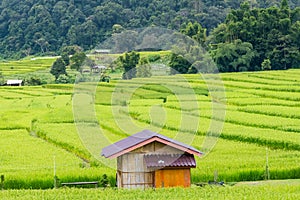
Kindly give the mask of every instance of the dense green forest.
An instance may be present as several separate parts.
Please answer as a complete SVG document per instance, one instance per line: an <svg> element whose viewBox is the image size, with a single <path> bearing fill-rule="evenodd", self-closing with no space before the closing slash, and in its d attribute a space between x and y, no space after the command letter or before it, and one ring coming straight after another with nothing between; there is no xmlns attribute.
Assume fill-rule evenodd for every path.
<svg viewBox="0 0 300 200"><path fill-rule="evenodd" d="M121 0L71 0L67 1L47 0L2 0L0 6L0 58L19 58L30 55L58 55L63 46L77 45L86 50L92 49L114 33L113 27L117 24L126 29L142 27L153 25L166 27L177 31L186 29L188 22L199 23L205 30L205 43L209 49L213 43L216 49L210 49L221 71L234 71L257 70L264 61L265 69L282 69L287 69L299 65L297 59L299 48L299 30L300 2L296 0L289 0L288 5L282 6L282 0L249 0L247 4L242 4L245 0L146 0L142 1L132 0L125 1ZM237 62L235 58L239 58L241 54L243 59ZM226 52L226 57L222 56Z"/></svg>
<svg viewBox="0 0 300 200"><path fill-rule="evenodd" d="M249 4L245 3L241 4L239 9L232 10L227 16L225 22L220 24L211 32L210 44L215 44L211 49L211 54L218 66L220 72L226 72L249 71L266 70L275 69L273 70L296 68L300 68L300 7L291 10L286 0L282 0L280 7L271 7L264 9L257 8L251 9Z"/></svg>

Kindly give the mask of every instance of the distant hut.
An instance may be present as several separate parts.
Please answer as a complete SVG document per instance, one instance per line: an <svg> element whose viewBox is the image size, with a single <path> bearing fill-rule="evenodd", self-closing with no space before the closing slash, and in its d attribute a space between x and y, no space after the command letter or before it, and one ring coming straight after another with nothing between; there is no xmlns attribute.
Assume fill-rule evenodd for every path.
<svg viewBox="0 0 300 200"><path fill-rule="evenodd" d="M112 51L109 49L96 49L96 51L95 49L93 53L96 54L108 54Z"/></svg>
<svg viewBox="0 0 300 200"><path fill-rule="evenodd" d="M10 86L21 86L23 81L21 80L7 80L7 85Z"/></svg>
<svg viewBox="0 0 300 200"><path fill-rule="evenodd" d="M92 71L92 72L97 73L103 72L108 68L106 66L102 66L96 65L97 66L93 66L91 67Z"/></svg>
<svg viewBox="0 0 300 200"><path fill-rule="evenodd" d="M194 155L201 157L202 153L196 149L190 146L169 138L157 133L148 130L144 130L115 143L102 149L102 156L109 158L117 158L117 186L120 188L149 188L153 187L157 188L164 187L190 187L191 183L191 173L190 169L196 167L196 163Z"/></svg>

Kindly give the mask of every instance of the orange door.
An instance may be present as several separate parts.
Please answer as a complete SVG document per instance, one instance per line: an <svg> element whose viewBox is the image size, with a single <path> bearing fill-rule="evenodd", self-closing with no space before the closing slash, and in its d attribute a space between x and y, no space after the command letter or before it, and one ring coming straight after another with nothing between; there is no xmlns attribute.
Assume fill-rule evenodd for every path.
<svg viewBox="0 0 300 200"><path fill-rule="evenodd" d="M155 186L156 188L165 187L190 187L190 169L161 169L163 170L159 170L155 171Z"/></svg>

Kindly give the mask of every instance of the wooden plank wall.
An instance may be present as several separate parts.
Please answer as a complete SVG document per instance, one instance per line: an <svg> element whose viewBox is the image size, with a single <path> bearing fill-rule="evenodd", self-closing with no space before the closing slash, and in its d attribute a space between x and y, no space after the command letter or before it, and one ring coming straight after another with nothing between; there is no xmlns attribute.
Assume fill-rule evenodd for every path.
<svg viewBox="0 0 300 200"><path fill-rule="evenodd" d="M188 168L186 169L164 169L155 171L155 186L156 188L167 187L190 187L191 182L190 177L190 169Z"/></svg>
<svg viewBox="0 0 300 200"><path fill-rule="evenodd" d="M118 182L118 187L129 188L142 188L153 187L154 183L153 181L154 177L153 172L147 169L146 165L143 158L144 154L132 153L128 153L118 157L118 178L117 176Z"/></svg>

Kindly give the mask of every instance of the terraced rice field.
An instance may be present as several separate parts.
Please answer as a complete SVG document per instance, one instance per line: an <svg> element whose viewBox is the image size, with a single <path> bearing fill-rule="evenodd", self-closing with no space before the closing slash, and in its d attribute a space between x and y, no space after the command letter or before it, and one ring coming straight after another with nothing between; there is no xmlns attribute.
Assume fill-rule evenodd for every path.
<svg viewBox="0 0 300 200"><path fill-rule="evenodd" d="M27 58L23 60L15 61L1 61L0 63L0 67L1 71L4 76L8 76L18 74L24 74L43 70L48 69L50 68L55 59L54 57L47 58L43 57L39 58Z"/></svg>
<svg viewBox="0 0 300 200"><path fill-rule="evenodd" d="M52 188L54 172L60 181L99 180L104 173L108 175L113 186L116 171L101 162L100 154L103 143L98 140L99 146L95 149L89 148L90 143L86 143L82 135L99 131L110 142L114 142L143 129L151 129L167 136L187 142L206 153L203 158L197 158L198 166L192 170L192 183L203 182L214 179L214 174L218 172L218 180L227 182L263 180L266 176L265 172L267 152L271 179L291 179L300 178L300 92L300 70L236 73L220 74L222 82L217 81L218 75L184 75L154 77L147 79L134 79L130 81L121 81L115 80L109 83L97 83L95 96L84 102L81 108L74 106L74 99L77 93L94 93L88 88L94 84L84 83L75 85L47 85L32 87L0 87L0 145L0 174L5 175L5 188ZM216 144L207 147L205 141L207 134L211 135ZM225 93L221 95L223 86ZM78 117L76 113L84 114ZM90 113L94 115L84 115Z"/></svg>

